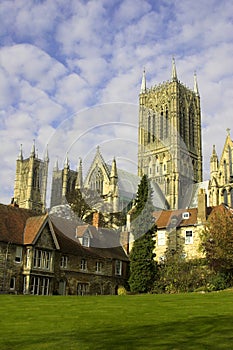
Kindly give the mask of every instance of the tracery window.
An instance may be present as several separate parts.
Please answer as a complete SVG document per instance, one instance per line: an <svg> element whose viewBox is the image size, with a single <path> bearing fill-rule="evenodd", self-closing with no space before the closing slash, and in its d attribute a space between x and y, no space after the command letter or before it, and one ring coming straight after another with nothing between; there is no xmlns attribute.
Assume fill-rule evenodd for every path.
<svg viewBox="0 0 233 350"><path fill-rule="evenodd" d="M100 193L101 195L103 192L103 181L104 179L102 171L98 166L97 164L96 166L92 173L90 177L90 185L91 189Z"/></svg>

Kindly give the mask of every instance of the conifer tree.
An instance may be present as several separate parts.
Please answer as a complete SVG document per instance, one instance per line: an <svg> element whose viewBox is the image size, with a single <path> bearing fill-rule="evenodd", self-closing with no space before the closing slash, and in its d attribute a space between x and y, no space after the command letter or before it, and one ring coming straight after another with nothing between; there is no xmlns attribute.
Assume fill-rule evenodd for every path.
<svg viewBox="0 0 233 350"><path fill-rule="evenodd" d="M156 229L154 223L153 215L152 190L148 179L146 175L144 175L141 180L138 189L135 206L132 212L132 223L131 228L135 239L133 247L130 254L130 274L129 283L131 291L134 292L141 293L150 292L152 288L156 274L156 264L154 260L155 255L154 252L155 242L153 238Z"/></svg>

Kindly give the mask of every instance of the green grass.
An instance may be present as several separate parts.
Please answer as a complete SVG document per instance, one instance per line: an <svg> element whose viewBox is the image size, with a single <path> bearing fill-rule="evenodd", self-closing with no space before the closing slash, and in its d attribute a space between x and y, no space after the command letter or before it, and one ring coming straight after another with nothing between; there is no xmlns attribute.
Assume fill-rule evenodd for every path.
<svg viewBox="0 0 233 350"><path fill-rule="evenodd" d="M143 295L121 296L66 297L56 296L49 297L0 295L0 350L29 349L37 350L44 349L67 350L71 349L80 350L104 350L165 349L178 350L195 349L199 350L206 349L233 349L233 291L204 294L195 293L174 295Z"/></svg>

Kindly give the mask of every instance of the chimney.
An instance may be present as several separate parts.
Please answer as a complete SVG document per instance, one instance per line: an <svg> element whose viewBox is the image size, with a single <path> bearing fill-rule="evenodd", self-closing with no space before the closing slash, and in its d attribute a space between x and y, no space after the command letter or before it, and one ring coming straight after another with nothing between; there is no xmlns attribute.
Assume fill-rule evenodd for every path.
<svg viewBox="0 0 233 350"><path fill-rule="evenodd" d="M198 212L197 217L198 223L202 223L206 221L207 215L207 196L205 190L205 189L200 188L198 194Z"/></svg>
<svg viewBox="0 0 233 350"><path fill-rule="evenodd" d="M120 234L120 243L124 250L127 255L129 254L129 232L123 231Z"/></svg>
<svg viewBox="0 0 233 350"><path fill-rule="evenodd" d="M94 212L93 215L93 220L92 225L96 227L97 231L98 230L100 223L100 216L99 212Z"/></svg>

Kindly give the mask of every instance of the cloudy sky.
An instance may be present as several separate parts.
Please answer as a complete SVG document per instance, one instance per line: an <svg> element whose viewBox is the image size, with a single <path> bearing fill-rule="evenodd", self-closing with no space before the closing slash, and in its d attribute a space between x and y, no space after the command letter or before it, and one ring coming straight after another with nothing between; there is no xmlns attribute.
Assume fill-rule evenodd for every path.
<svg viewBox="0 0 233 350"><path fill-rule="evenodd" d="M197 74L202 108L204 178L208 180L209 160L212 149L212 144L216 144L217 153L220 154L226 137L226 128L231 128L233 114L233 2L229 0L182 0L114 0L93 0L89 1L71 0L1 0L0 13L0 125L1 140L0 203L9 203L13 193L16 159L19 152L20 144L23 144L24 157L28 157L34 138L39 157L43 157L47 143L48 144L50 159L50 173L57 158L61 167L67 154L74 169L80 156L83 158L84 165L90 163L98 143L105 159L110 161L114 155L121 166L136 172L138 101L143 68L145 67L148 87L171 78L171 59L175 56L178 78L192 89L194 70Z"/></svg>

